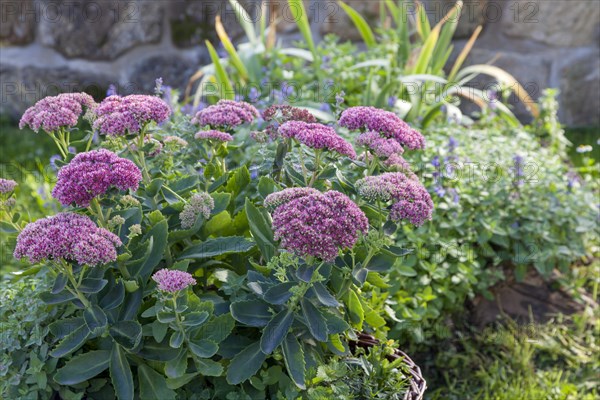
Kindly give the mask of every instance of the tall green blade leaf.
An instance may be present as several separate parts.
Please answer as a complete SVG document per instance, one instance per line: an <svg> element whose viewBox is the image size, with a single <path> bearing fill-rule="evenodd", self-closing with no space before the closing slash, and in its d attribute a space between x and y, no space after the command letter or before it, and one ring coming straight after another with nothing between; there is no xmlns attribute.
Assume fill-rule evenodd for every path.
<svg viewBox="0 0 600 400"><path fill-rule="evenodd" d="M316 62L318 62L319 58L316 49L312 35L312 33L307 13L304 6L303 0L288 0L288 4L291 12L294 17L300 31L308 45L309 49L313 55Z"/></svg>
<svg viewBox="0 0 600 400"><path fill-rule="evenodd" d="M235 93L232 86L231 82L225 70L215 49L209 41L205 41L206 45L208 49L210 57L214 65L215 69L215 76L221 92L221 97L225 99L231 100L235 100Z"/></svg>
<svg viewBox="0 0 600 400"><path fill-rule="evenodd" d="M250 43L254 44L258 43L258 39L254 25L252 23L252 19L247 12L237 0L228 0L233 9L239 24L240 24L244 31Z"/></svg>
<svg viewBox="0 0 600 400"><path fill-rule="evenodd" d="M343 2L339 1L340 7L344 10L355 26L359 32L364 42L367 47L375 47L376 43L375 35L364 18L354 9Z"/></svg>
<svg viewBox="0 0 600 400"><path fill-rule="evenodd" d="M263 215L255 205L248 199L246 199L245 208L250 230L264 258L268 263L274 255L276 247L273 231Z"/></svg>
<svg viewBox="0 0 600 400"><path fill-rule="evenodd" d="M216 16L215 27L217 34L223 45L223 46L229 55L231 64L237 71L240 76L243 80L248 80L248 72L245 66L226 32L221 20L220 16Z"/></svg>

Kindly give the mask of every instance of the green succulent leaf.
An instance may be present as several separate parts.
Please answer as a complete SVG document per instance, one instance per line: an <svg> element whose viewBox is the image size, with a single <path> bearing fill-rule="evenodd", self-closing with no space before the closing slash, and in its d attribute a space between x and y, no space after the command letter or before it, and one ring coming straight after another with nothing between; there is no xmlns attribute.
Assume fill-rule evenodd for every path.
<svg viewBox="0 0 600 400"><path fill-rule="evenodd" d="M260 346L261 350L266 354L271 354L281 343L287 334L294 320L294 313L290 310L284 309L272 318L264 329L261 337Z"/></svg>
<svg viewBox="0 0 600 400"><path fill-rule="evenodd" d="M90 379L96 376L108 368L111 355L111 352L107 350L98 350L85 353L75 357L66 363L64 367L60 368L54 376L54 381L61 385L74 385Z"/></svg>
<svg viewBox="0 0 600 400"><path fill-rule="evenodd" d="M266 359L267 355L261 351L261 347L260 343L256 342L248 346L234 357L229 365L226 378L228 383L234 385L240 384L256 374L262 364Z"/></svg>

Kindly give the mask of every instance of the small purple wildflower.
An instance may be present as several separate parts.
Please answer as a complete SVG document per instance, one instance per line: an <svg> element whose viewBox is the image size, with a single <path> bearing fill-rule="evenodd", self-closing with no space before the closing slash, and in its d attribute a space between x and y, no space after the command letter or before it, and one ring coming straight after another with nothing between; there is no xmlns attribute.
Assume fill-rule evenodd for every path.
<svg viewBox="0 0 600 400"><path fill-rule="evenodd" d="M210 130L206 131L200 131L195 134L195 139L200 140L212 140L220 142L228 142L233 140L233 136L228 133L215 130Z"/></svg>
<svg viewBox="0 0 600 400"><path fill-rule="evenodd" d="M448 148L449 152L453 153L455 151L459 144L457 139L451 136L449 139L448 144Z"/></svg>
<svg viewBox="0 0 600 400"><path fill-rule="evenodd" d="M27 225L19 235L14 253L14 257L18 259L25 257L29 258L30 263L37 263L45 259L52 260L62 259L92 266L109 263L116 260L117 255L116 247L123 245L117 236L105 229L97 227L93 221L86 216L70 213L60 213L54 216L41 219Z"/></svg>
<svg viewBox="0 0 600 400"><path fill-rule="evenodd" d="M396 105L397 100L398 102L398 97L396 96L390 96L388 99L388 105L391 109L392 108Z"/></svg>
<svg viewBox="0 0 600 400"><path fill-rule="evenodd" d="M368 229L368 220L362 210L344 194L336 191L330 191L325 193L314 193L295 198L278 206L273 213L273 227L276 240L280 240L282 248L286 249L301 257L312 256L327 261L333 261L338 254L340 249L352 248L357 241L359 233L366 233Z"/></svg>
<svg viewBox="0 0 600 400"><path fill-rule="evenodd" d="M346 94L344 91L342 91L337 94L336 94L335 98L336 102L336 105L339 106L344 103Z"/></svg>
<svg viewBox="0 0 600 400"><path fill-rule="evenodd" d="M114 84L110 84L108 88L106 93L106 97L115 96L113 95L118 95L117 89L115 85Z"/></svg>
<svg viewBox="0 0 600 400"><path fill-rule="evenodd" d="M296 139L299 142L313 149L324 149L344 155L352 159L356 159L356 153L351 144L338 135L336 131L331 127L317 123L308 123L300 121L288 121L279 127L278 131L283 137Z"/></svg>
<svg viewBox="0 0 600 400"><path fill-rule="evenodd" d="M198 112L192 120L192 123L197 123L202 126L208 125L213 128L232 128L239 125L252 122L256 118L260 116L258 110L250 104L245 102L239 102L228 100L221 100L216 104L208 107Z"/></svg>
<svg viewBox="0 0 600 400"><path fill-rule="evenodd" d="M130 95L125 97L117 96L110 96L103 100L95 110L97 118L92 127L101 134L112 136L123 136L127 134L136 134L140 132L144 126L153 121L157 123L160 123L168 119L171 113L171 107L161 99L155 96L141 95Z"/></svg>
<svg viewBox="0 0 600 400"><path fill-rule="evenodd" d="M0 177L0 192L1 194L5 194L13 192L17 185L18 185L16 181L8 179L1 179Z"/></svg>
<svg viewBox="0 0 600 400"><path fill-rule="evenodd" d="M85 93L65 93L54 96L49 96L39 101L33 106L26 110L19 123L19 128L22 129L26 126L28 126L37 133L40 128L49 133L53 132L61 128L69 128L77 125L79 116L83 113L83 105L91 109L95 108L96 104L91 96Z"/></svg>
<svg viewBox="0 0 600 400"><path fill-rule="evenodd" d="M69 164L61 168L58 173L57 183L52 192L53 196L65 206L74 203L79 206L84 207L89 206L91 200L98 196L105 194L110 188L114 187L123 191L130 189L136 191L142 178L141 171L132 161L119 157L114 153L103 149L78 154Z"/></svg>
<svg viewBox="0 0 600 400"><path fill-rule="evenodd" d="M435 156L432 160L431 163L435 168L439 168L441 164L440 163L440 158L439 156Z"/></svg>
<svg viewBox="0 0 600 400"><path fill-rule="evenodd" d="M152 278L158 285L159 290L171 293L175 293L184 289L197 283L191 274L178 270L171 270L164 268L153 274Z"/></svg>

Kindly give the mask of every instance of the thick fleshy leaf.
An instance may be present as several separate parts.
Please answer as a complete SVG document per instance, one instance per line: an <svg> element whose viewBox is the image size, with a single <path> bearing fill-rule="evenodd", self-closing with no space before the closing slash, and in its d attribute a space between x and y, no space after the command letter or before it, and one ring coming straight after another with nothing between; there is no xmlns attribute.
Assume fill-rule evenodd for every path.
<svg viewBox="0 0 600 400"><path fill-rule="evenodd" d="M137 346L141 339L142 333L142 329L140 324L136 321L119 321L110 326L109 331L114 340L126 349L132 349Z"/></svg>
<svg viewBox="0 0 600 400"><path fill-rule="evenodd" d="M348 293L348 298L347 307L349 314L350 319L353 325L358 328L362 328L362 324L364 320L364 311L358 296L352 289Z"/></svg>
<svg viewBox="0 0 600 400"><path fill-rule="evenodd" d="M91 307L85 309L83 314L84 320L90 331L92 331L106 327L107 323L107 316L101 308L96 305L92 305Z"/></svg>
<svg viewBox="0 0 600 400"><path fill-rule="evenodd" d="M209 358L216 354L218 350L218 345L214 342L209 340L203 339L199 339L201 340L190 341L188 345L191 351L197 356L201 358Z"/></svg>
<svg viewBox="0 0 600 400"><path fill-rule="evenodd" d="M140 394L140 400L176 400L176 393L172 390L168 388L166 380L162 374L160 374L146 364L140 364L138 367L138 371Z"/></svg>
<svg viewBox="0 0 600 400"><path fill-rule="evenodd" d="M100 300L98 304L102 309L106 311L111 310L116 308L122 304L125 297L125 286L121 280L119 280L114 284Z"/></svg>
<svg viewBox="0 0 600 400"><path fill-rule="evenodd" d="M264 329L261 337L260 346L261 350L266 354L271 354L281 343L287 334L294 320L294 315L292 311L285 309L272 318Z"/></svg>
<svg viewBox="0 0 600 400"><path fill-rule="evenodd" d="M251 300L249 301L243 301L232 303L230 307L231 314L235 320L249 326L261 327L266 326L271 319L272 315L269 311L269 306L264 302L256 300Z"/></svg>
<svg viewBox="0 0 600 400"><path fill-rule="evenodd" d="M243 253L249 251L255 246L255 242L243 237L235 236L228 237L222 237L211 239L199 244L190 247L183 251L179 258L180 259L200 259L213 257L226 254L237 253Z"/></svg>
<svg viewBox="0 0 600 400"><path fill-rule="evenodd" d="M79 349L86 341L91 331L88 329L87 325L83 324L69 334L64 337L54 349L50 354L52 357L59 358L63 357Z"/></svg>
<svg viewBox="0 0 600 400"><path fill-rule="evenodd" d="M327 330L327 324L325 319L319 310L307 299L303 298L301 302L302 309L310 332L313 337L317 340L323 342L327 340L328 331Z"/></svg>
<svg viewBox="0 0 600 400"><path fill-rule="evenodd" d="M184 334L180 331L175 331L171 336L169 341L169 345L173 348L180 348L184 340Z"/></svg>
<svg viewBox="0 0 600 400"><path fill-rule="evenodd" d="M52 292L43 292L39 294L39 298L45 303L51 305L64 303L76 299L76 296L70 292L63 290L62 292L55 294L50 293Z"/></svg>
<svg viewBox="0 0 600 400"><path fill-rule="evenodd" d="M240 384L256 374L262 364L266 359L267 355L261 351L260 343L256 342L247 347L235 356L229 365L227 373L227 382L234 385Z"/></svg>
<svg viewBox="0 0 600 400"><path fill-rule="evenodd" d="M56 278L53 286L51 292L53 294L57 294L64 290L65 287L67 283L68 279L66 275L62 273L59 273Z"/></svg>
<svg viewBox="0 0 600 400"><path fill-rule="evenodd" d="M197 370L204 376L214 376L214 377L222 375L224 369L222 365L218 362L214 361L210 359L205 359L195 358L195 362Z"/></svg>
<svg viewBox="0 0 600 400"><path fill-rule="evenodd" d="M115 344L111 352L111 356L109 364L109 370L112 383L114 389L117 397L120 400L132 400L134 395L134 384L131 369L124 350L117 344Z"/></svg>
<svg viewBox="0 0 600 400"><path fill-rule="evenodd" d="M193 312L186 314L182 323L185 326L193 327L201 325L207 320L209 316L208 312L204 311L200 312Z"/></svg>
<svg viewBox="0 0 600 400"><path fill-rule="evenodd" d="M188 362L187 361L187 349L181 348L177 357L169 361L165 365L165 373L168 378L176 378L180 377L184 375L186 371Z"/></svg>
<svg viewBox="0 0 600 400"><path fill-rule="evenodd" d="M80 287L79 285L79 290L84 293L90 294L94 294L99 292L105 287L108 282L106 279L96 278L86 278L82 280Z"/></svg>
<svg viewBox="0 0 600 400"><path fill-rule="evenodd" d="M306 389L305 380L305 362L303 350L294 335L290 333L286 337L282 345L284 360L287 369L290 376L296 385L301 389Z"/></svg>
<svg viewBox="0 0 600 400"><path fill-rule="evenodd" d="M235 325L235 321L229 312L228 314L223 314L212 319L194 332L195 337L213 341L214 343L219 343L226 339L231 333Z"/></svg>
<svg viewBox="0 0 600 400"><path fill-rule="evenodd" d="M61 385L74 385L90 379L94 377L108 368L111 352L107 350L97 350L84 353L69 360L65 366L58 370L54 377L55 382Z"/></svg>
<svg viewBox="0 0 600 400"><path fill-rule="evenodd" d="M81 326L85 324L83 318L79 317L74 317L70 318L67 318L55 321L49 325L50 332L58 339L61 339L73 332Z"/></svg>
<svg viewBox="0 0 600 400"><path fill-rule="evenodd" d="M275 253L276 245L273 232L270 225L257 207L248 199L246 199L245 208L250 230L260 250L262 255L267 262L270 261Z"/></svg>
<svg viewBox="0 0 600 400"><path fill-rule="evenodd" d="M317 298L323 305L330 307L338 307L341 305L334 296L330 294L329 290L320 282L314 282L313 287L314 291Z"/></svg>
<svg viewBox="0 0 600 400"><path fill-rule="evenodd" d="M283 304L292 297L293 293L289 290L298 285L294 282L284 282L276 285L267 290L263 296L264 300L272 304L279 305Z"/></svg>
<svg viewBox="0 0 600 400"><path fill-rule="evenodd" d="M136 354L143 358L147 360L163 362L171 360L175 358L179 353L178 349L171 348L168 344L164 344L158 343L151 339L145 338L143 346Z"/></svg>

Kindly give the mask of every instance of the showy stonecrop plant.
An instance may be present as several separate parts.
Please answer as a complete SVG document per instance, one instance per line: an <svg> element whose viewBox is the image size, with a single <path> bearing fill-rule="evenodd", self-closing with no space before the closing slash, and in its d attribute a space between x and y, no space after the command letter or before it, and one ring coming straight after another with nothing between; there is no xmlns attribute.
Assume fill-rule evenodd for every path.
<svg viewBox="0 0 600 400"><path fill-rule="evenodd" d="M39 295L46 303L63 307L68 316L49 325L54 341L50 356L58 360L54 383L82 390L112 392L120 399L170 399L199 385L214 396L227 390L251 393L284 393L287 397L300 395L318 367L336 359L353 357L347 340L356 339L356 331L366 331L383 340L387 330L382 307L386 286L385 271L406 253L393 245L395 231L402 221L420 226L432 217L433 201L401 155L405 149L423 149L424 137L391 112L363 106L344 111L338 125L321 125L311 113L291 107L273 107L261 113L248 103L223 100L190 118L175 112L159 97L135 95L125 97L111 96L92 108L91 127L101 137L99 149L65 157L52 194L66 209L62 212L25 225L14 215L9 222L18 234L14 254L47 271L55 278L51 289ZM243 149L260 147L259 178L250 174ZM49 117L40 107L52 100L44 99L25 114L34 122ZM62 128L61 146L69 146L68 128L77 122L69 120ZM9 196L16 183L2 180L2 196ZM60 121L69 110L55 109L51 117ZM355 185L345 176L362 178ZM347 137L361 146L358 153Z"/></svg>

